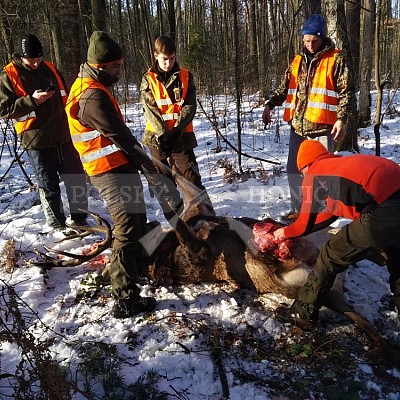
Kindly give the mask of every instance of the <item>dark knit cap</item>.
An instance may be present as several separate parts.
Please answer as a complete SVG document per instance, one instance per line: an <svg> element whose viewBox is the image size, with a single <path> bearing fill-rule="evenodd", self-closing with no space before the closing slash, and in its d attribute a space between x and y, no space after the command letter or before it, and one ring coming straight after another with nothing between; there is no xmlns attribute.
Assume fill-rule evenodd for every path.
<svg viewBox="0 0 400 400"><path fill-rule="evenodd" d="M307 20L304 24L301 32L301 36L303 36L307 34L319 36L319 37L324 38L326 37L326 28L325 21L324 17L320 14L312 14Z"/></svg>
<svg viewBox="0 0 400 400"><path fill-rule="evenodd" d="M94 31L90 38L88 50L87 55L87 62L90 64L104 64L118 60L123 58L123 53L121 48L114 40L110 38L106 32L102 31Z"/></svg>
<svg viewBox="0 0 400 400"><path fill-rule="evenodd" d="M41 43L35 35L31 34L27 34L19 37L17 45L17 52L21 57L28 58L37 58L42 56L43 52Z"/></svg>

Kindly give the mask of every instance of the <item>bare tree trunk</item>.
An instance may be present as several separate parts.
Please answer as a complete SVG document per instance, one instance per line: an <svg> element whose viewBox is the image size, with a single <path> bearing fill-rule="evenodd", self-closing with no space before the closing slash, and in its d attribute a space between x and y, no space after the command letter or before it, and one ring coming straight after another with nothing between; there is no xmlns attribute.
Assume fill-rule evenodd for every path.
<svg viewBox="0 0 400 400"><path fill-rule="evenodd" d="M359 77L360 53L360 45L361 39L360 22L361 4L361 0L354 2L346 2L346 13L347 31L348 35L351 39L350 44L349 42L351 55L353 62L353 74L356 88L358 87Z"/></svg>
<svg viewBox="0 0 400 400"><path fill-rule="evenodd" d="M308 0L304 2L305 8L305 17L307 18L313 14L320 14L321 12L321 0Z"/></svg>
<svg viewBox="0 0 400 400"><path fill-rule="evenodd" d="M269 31L269 37L271 38L270 45L270 52L273 58L275 53L276 53L278 46L278 35L276 22L276 18L275 7L273 3L273 0L268 0L267 3L268 11L268 15L269 25L268 23Z"/></svg>
<svg viewBox="0 0 400 400"><path fill-rule="evenodd" d="M176 24L175 13L174 0L168 0L168 19L169 31L169 35L174 42L176 42Z"/></svg>
<svg viewBox="0 0 400 400"><path fill-rule="evenodd" d="M107 29L107 20L106 5L106 1L104 0L91 0L92 16L93 30L99 30L106 31Z"/></svg>
<svg viewBox="0 0 400 400"><path fill-rule="evenodd" d="M62 23L60 11L63 7L62 0L55 2L50 3L50 1L46 0L45 4L46 14L46 18L48 22L48 31L43 33L48 35L50 40L49 40L51 45L50 48L52 54L48 54L47 56L54 61L60 71L64 74L65 70L63 62L64 60L64 56L63 49L60 45L62 42Z"/></svg>
<svg viewBox="0 0 400 400"><path fill-rule="evenodd" d="M257 40L257 36L256 13L255 0L249 0L248 7L249 29L249 67L247 71L249 75L250 84L252 85L253 89L258 87L259 83L258 66L258 57Z"/></svg>
<svg viewBox="0 0 400 400"><path fill-rule="evenodd" d="M5 55L4 53L4 59L8 58L10 54L14 53L14 48L13 43L11 37L11 29L7 13L6 14L7 4L7 0L0 0L0 36L2 45L2 52L4 48Z"/></svg>
<svg viewBox="0 0 400 400"><path fill-rule="evenodd" d="M241 52L239 42L239 30L238 5L237 0L232 0L233 29L234 45L234 74L235 84L236 106L237 133L238 143L238 167L240 172L243 173L241 162L241 136L242 132L241 127L241 119L240 114L241 106L242 90L242 86L241 59Z"/></svg>
<svg viewBox="0 0 400 400"><path fill-rule="evenodd" d="M157 12L157 17L158 15L157 21L157 25L158 31L157 35L161 35L164 34L163 19L162 5L162 1L161 0L157 0L156 2Z"/></svg>
<svg viewBox="0 0 400 400"><path fill-rule="evenodd" d="M153 57L152 52L153 54L152 47L152 42L151 38L149 22L147 5L145 0L140 0L141 4L142 12L142 21L143 23L142 32L144 36L145 40L144 56L147 61L147 65L150 65L152 61Z"/></svg>
<svg viewBox="0 0 400 400"><path fill-rule="evenodd" d="M126 0L127 13L128 21L128 30L129 34L130 50L131 56L130 58L132 63L135 67L130 70L131 75L128 76L128 80L130 77L136 83L137 87L139 87L142 75L142 71L138 70L137 66L141 64L139 62L138 51L138 44L135 36L134 23L134 18L132 14L132 10L133 6L131 6L130 0Z"/></svg>
<svg viewBox="0 0 400 400"><path fill-rule="evenodd" d="M375 152L376 156L380 156L381 152L380 139L381 111L382 103L382 95L384 83L381 83L380 70L380 32L381 28L382 8L382 0L377 0L376 7L376 16L375 37L374 61L375 75L375 86L377 91L376 102L376 111L374 127L375 140L376 144L376 148Z"/></svg>
<svg viewBox="0 0 400 400"><path fill-rule="evenodd" d="M83 54L86 48L90 38L92 31L92 22L90 17L91 13L91 4L90 0L78 0L79 13L80 19L80 24L82 28L83 36L81 43L81 53Z"/></svg>
<svg viewBox="0 0 400 400"><path fill-rule="evenodd" d="M79 25L78 2L75 0L63 0L62 25L62 29L63 39L59 38L59 43L63 43L62 69L64 78L69 88L78 75L81 60L80 56L79 33Z"/></svg>
<svg viewBox="0 0 400 400"><path fill-rule="evenodd" d="M348 38L345 11L344 0L331 0L326 2L326 15L328 36L335 42L337 48L341 49L346 55L349 65L350 71L353 72L353 64L351 55L350 44ZM348 119L345 126L345 135L335 146L335 150L340 151L348 150L350 151L354 150L358 151L358 136L357 127L358 123L357 118L357 105L355 100L350 106L352 109L349 113Z"/></svg>
<svg viewBox="0 0 400 400"><path fill-rule="evenodd" d="M363 17L363 30L360 63L361 66L360 71L359 88L360 86L359 103L359 127L365 127L371 125L371 97L370 92L372 73L373 53L374 35L375 4L374 0L364 0L362 13Z"/></svg>

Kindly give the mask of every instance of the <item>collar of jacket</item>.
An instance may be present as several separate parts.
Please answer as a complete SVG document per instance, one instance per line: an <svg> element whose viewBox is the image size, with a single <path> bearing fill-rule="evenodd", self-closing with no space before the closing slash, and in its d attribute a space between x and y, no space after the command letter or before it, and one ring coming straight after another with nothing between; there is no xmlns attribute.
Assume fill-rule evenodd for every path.
<svg viewBox="0 0 400 400"><path fill-rule="evenodd" d="M152 65L152 66L150 70L153 72L157 74L157 79L161 82L165 84L172 76L177 74L180 72L180 68L177 62L176 61L171 71L167 72L162 71L159 67L157 61Z"/></svg>
<svg viewBox="0 0 400 400"><path fill-rule="evenodd" d="M91 78L99 82L106 87L110 87L111 86L115 83L112 79L112 78L106 71L98 69L89 65L86 61L85 63L80 66L80 68L78 76L81 78Z"/></svg>
<svg viewBox="0 0 400 400"><path fill-rule="evenodd" d="M304 46L303 49L303 56L307 62L308 65L313 59L317 59L321 57L325 53L331 51L335 49L335 45L333 41L329 38L325 38L321 49L317 53L313 54L308 51Z"/></svg>

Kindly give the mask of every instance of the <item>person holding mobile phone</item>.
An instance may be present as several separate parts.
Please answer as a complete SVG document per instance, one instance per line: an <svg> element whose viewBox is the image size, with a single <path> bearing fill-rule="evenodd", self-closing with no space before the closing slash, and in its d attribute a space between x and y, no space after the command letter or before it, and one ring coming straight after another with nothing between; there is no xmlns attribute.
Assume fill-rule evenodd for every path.
<svg viewBox="0 0 400 400"><path fill-rule="evenodd" d="M66 225L66 217L61 196L60 180L64 180L71 218L74 224L81 225L86 224L86 215L80 209L88 209L86 177L79 156L72 143L66 114L64 109L68 95L68 91L62 75L50 61L44 61L42 45L39 39L33 34L25 34L18 39L17 50L12 56L12 60L2 70L0 76L0 117L6 120L8 129L13 124L23 147L27 152L36 175L41 203L48 226L53 230L60 230L67 234Z"/></svg>

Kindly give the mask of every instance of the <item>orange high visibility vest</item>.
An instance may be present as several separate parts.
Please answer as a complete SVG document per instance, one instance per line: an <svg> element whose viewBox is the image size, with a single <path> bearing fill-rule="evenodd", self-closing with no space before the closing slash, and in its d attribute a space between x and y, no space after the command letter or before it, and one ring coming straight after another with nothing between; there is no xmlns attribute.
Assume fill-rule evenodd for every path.
<svg viewBox="0 0 400 400"><path fill-rule="evenodd" d="M74 111L83 93L89 88L95 88L105 91L108 95L118 113L123 121L122 113L116 101L109 91L99 82L91 78L78 78L72 86L66 107L66 111L72 140L75 147L79 154L86 173L90 176L101 174L120 166L128 163L127 159L121 150L108 138L104 136L98 131L92 128L83 126L79 121Z"/></svg>
<svg viewBox="0 0 400 400"><path fill-rule="evenodd" d="M29 95L24 88L20 77L17 69L11 61L9 64L4 67L4 68L14 88L15 93L17 97L21 97ZM36 119L36 114L34 110L28 114L22 117L13 120L14 126L18 134L20 134L31 129L32 125ZM52 63L48 61L44 61L45 65L52 71L56 78L58 87L59 88L63 104L65 106L67 99L67 93L62 80L57 71L55 67Z"/></svg>
<svg viewBox="0 0 400 400"><path fill-rule="evenodd" d="M177 102L175 99L171 100L164 84L157 80L157 73L152 72L149 68L148 72L148 77L149 85L161 114L167 130L169 131L173 129L178 119L188 90L189 74L188 70L184 68L180 68L179 76L182 84L182 94L178 93L180 98ZM184 129L185 132L193 132L193 125L191 121ZM146 124L146 129L152 132L156 131L148 120Z"/></svg>
<svg viewBox="0 0 400 400"><path fill-rule="evenodd" d="M337 118L338 94L336 90L333 76L335 59L339 49L334 51L324 54L316 70L308 98L305 118L311 122L332 125L336 122ZM284 121L289 121L293 118L297 100L298 76L302 59L302 55L297 55L292 62L291 74L285 106L284 117Z"/></svg>

